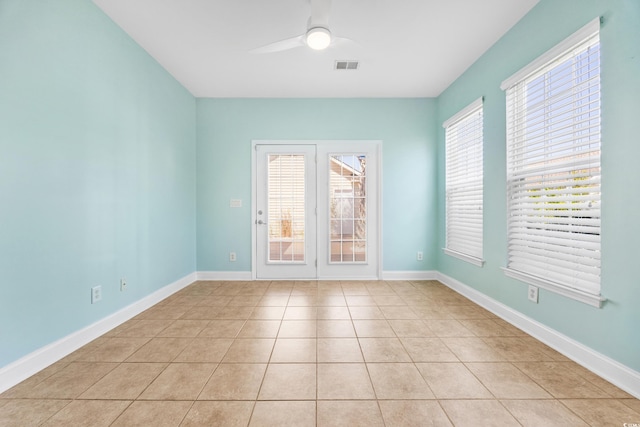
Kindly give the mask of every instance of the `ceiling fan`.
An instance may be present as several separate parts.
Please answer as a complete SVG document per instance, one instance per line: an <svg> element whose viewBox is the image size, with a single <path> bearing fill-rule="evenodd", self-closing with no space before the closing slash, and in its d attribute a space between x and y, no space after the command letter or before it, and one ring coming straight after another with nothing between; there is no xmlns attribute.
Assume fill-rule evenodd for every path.
<svg viewBox="0 0 640 427"><path fill-rule="evenodd" d="M310 0L311 12L307 25L307 31L301 35L271 43L266 45L249 51L251 53L262 54L283 51L303 46L316 50L323 50L330 46L347 41L351 42L352 40L335 36L331 32L329 28L329 14L331 7L331 0Z"/></svg>

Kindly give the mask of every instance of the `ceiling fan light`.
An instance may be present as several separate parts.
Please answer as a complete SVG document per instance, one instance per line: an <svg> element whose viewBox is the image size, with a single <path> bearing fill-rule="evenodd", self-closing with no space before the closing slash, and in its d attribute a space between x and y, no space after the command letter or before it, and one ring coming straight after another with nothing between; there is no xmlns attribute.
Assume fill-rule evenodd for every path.
<svg viewBox="0 0 640 427"><path fill-rule="evenodd" d="M318 50L322 50L327 48L331 42L331 34L329 30L325 28L321 27L316 27L308 30L306 34L306 43L311 49Z"/></svg>

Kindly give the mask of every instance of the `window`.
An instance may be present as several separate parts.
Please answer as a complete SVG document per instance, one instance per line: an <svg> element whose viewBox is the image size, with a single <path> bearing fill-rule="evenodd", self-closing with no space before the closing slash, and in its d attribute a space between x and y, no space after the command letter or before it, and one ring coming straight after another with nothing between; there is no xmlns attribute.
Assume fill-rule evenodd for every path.
<svg viewBox="0 0 640 427"><path fill-rule="evenodd" d="M330 237L330 263L363 263L367 261L367 187L366 183L367 179L366 171L367 155L330 155L329 167L330 221L331 230Z"/></svg>
<svg viewBox="0 0 640 427"><path fill-rule="evenodd" d="M269 255L268 262L273 263L289 263L293 262L304 263L305 259L305 173L305 154L268 154L268 175L267 179L268 197L268 239Z"/></svg>
<svg viewBox="0 0 640 427"><path fill-rule="evenodd" d="M600 70L599 19L596 19L537 60L503 83L502 88L506 90L507 116L508 263L505 273L512 277L596 306L600 306L600 218L601 208L600 185Z"/></svg>
<svg viewBox="0 0 640 427"><path fill-rule="evenodd" d="M446 160L446 242L445 253L462 259L479 266L483 266L483 110L482 97L443 123L445 130Z"/></svg>

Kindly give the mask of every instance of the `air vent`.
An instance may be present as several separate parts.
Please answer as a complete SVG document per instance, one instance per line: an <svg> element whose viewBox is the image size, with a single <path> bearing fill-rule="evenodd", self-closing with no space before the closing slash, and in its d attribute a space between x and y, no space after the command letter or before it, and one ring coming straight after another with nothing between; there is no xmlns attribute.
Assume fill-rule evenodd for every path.
<svg viewBox="0 0 640 427"><path fill-rule="evenodd" d="M337 60L339 61L335 61L335 70L357 70L359 66L359 62L355 60Z"/></svg>

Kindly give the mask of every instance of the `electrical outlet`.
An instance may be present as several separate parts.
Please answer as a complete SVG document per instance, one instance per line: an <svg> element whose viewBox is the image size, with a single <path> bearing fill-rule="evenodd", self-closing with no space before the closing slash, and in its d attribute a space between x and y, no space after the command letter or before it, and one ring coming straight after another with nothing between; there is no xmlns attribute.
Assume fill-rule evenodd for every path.
<svg viewBox="0 0 640 427"><path fill-rule="evenodd" d="M127 287L127 283L126 278L121 278L120 281L120 290L121 292L125 291Z"/></svg>
<svg viewBox="0 0 640 427"><path fill-rule="evenodd" d="M101 286L96 286L91 288L91 303L94 304L101 300L102 298Z"/></svg>
<svg viewBox="0 0 640 427"><path fill-rule="evenodd" d="M533 302L536 303L538 303L538 287L531 285L529 285L528 290L528 299Z"/></svg>
<svg viewBox="0 0 640 427"><path fill-rule="evenodd" d="M229 261L234 262L237 260L236 253L234 252L230 252L229 255Z"/></svg>
<svg viewBox="0 0 640 427"><path fill-rule="evenodd" d="M423 253L422 251L418 251L417 254L417 259L418 261L422 261L423 259Z"/></svg>

